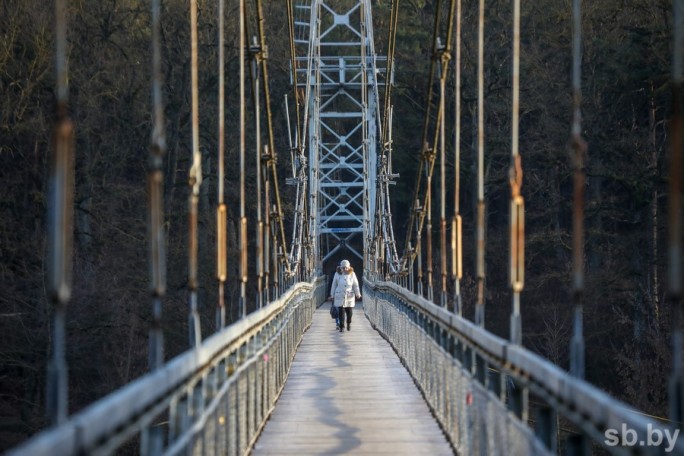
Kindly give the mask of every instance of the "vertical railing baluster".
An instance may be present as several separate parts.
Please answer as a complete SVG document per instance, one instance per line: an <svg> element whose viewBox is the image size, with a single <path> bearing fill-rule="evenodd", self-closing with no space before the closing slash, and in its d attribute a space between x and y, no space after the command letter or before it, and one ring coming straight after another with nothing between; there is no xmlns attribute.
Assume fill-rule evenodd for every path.
<svg viewBox="0 0 684 456"><path fill-rule="evenodd" d="M238 452L237 444L238 426L237 388L238 384L235 379L231 379L231 383L228 390L227 411L227 454L230 456L236 456Z"/></svg>

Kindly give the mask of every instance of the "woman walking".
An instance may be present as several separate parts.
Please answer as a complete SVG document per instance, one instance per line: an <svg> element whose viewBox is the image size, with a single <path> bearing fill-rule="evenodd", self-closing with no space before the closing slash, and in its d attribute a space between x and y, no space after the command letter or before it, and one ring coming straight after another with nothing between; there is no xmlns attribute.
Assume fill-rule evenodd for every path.
<svg viewBox="0 0 684 456"><path fill-rule="evenodd" d="M339 265L333 278L330 295L329 299L334 299L334 304L338 309L339 329L341 333L344 329L345 323L345 314L347 330L349 331L352 318L353 308L355 305L355 300L361 300L361 295L358 280L348 260L342 260Z"/></svg>

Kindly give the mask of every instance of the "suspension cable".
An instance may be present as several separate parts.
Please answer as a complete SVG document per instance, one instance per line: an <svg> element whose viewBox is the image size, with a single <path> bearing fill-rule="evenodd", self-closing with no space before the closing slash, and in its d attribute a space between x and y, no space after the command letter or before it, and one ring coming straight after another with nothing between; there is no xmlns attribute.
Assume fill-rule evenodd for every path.
<svg viewBox="0 0 684 456"><path fill-rule="evenodd" d="M462 222L460 212L460 151L461 129L461 37L462 15L462 4L461 0L457 0L455 48L456 55L455 70L455 108L454 173L455 177L454 182L454 216L452 222L452 237L451 241L452 247L452 279L454 283L454 313L460 316L462 315L462 307L460 289L460 280L462 277Z"/></svg>
<svg viewBox="0 0 684 456"><path fill-rule="evenodd" d="M511 133L512 137L511 166L509 172L509 179L511 191L510 220L510 283L513 292L512 299L512 311L510 325L510 339L515 344L522 344L522 326L520 312L520 294L524 286L524 200L521 194L522 178L522 171L521 158L519 152L519 112L520 52L520 0L514 0L513 25L512 102L512 118Z"/></svg>
<svg viewBox="0 0 684 456"><path fill-rule="evenodd" d="M375 118L381 119L380 134L380 142L382 149L375 162L370 163L364 159L364 165L368 168L365 172L369 175L374 172L376 189L374 201L364 198L364 211L375 213L374 223L371 227L367 216L364 228L365 242L372 247L366 251L367 263L374 265L369 271L377 274L378 264L384 267L383 273L396 274L399 270L399 259L396 253L396 245L391 227L391 214L389 202L389 185L391 180L396 177L390 173L391 159L391 108L389 87L392 78L387 76L392 74L393 50L388 49L385 83L385 111L380 110L380 99L377 76L378 75L377 58L374 45L372 21L372 14L370 2L364 2L362 14L362 42L368 44L368 51L365 44L362 48L362 67L363 87L365 99L362 103L365 107L369 106L369 100L376 100L373 104ZM375 131L368 130L367 120L364 120L364 138L375 135ZM390 49L394 47L391 43L394 33L390 30L389 45ZM397 16L396 3L393 7L394 23ZM366 63L370 61L370 70L366 68ZM372 95L368 95L369 83ZM370 81L366 78L366 74L370 77Z"/></svg>
<svg viewBox="0 0 684 456"><path fill-rule="evenodd" d="M190 188L189 205L189 232L188 239L189 259L188 268L189 308L189 334L190 348L198 347L201 343L201 330L198 311L198 214L199 192L202 181L201 154L199 144L198 70L197 0L191 0L190 8L191 32L191 94L192 134L192 163L189 173L188 184Z"/></svg>
<svg viewBox="0 0 684 456"><path fill-rule="evenodd" d="M438 51L439 24L441 19L442 0L438 0L435 9L435 16L433 26L432 49L428 82L426 111L424 121L422 139L422 145L427 144L430 122L430 116L432 105L432 99L434 90L433 87L434 76L436 71L436 59Z"/></svg>
<svg viewBox="0 0 684 456"><path fill-rule="evenodd" d="M164 109L162 100L160 26L160 0L153 0L151 13L152 25L152 94L153 126L149 156L148 187L149 264L150 270L150 285L152 296L152 322L149 336L150 340L149 349L149 368L153 370L159 368L163 363L163 337L161 321L162 311L162 305L161 300L165 294L166 284L165 244L163 202L163 160L166 153L166 141L164 125Z"/></svg>
<svg viewBox="0 0 684 456"><path fill-rule="evenodd" d="M573 300L575 308L575 314L573 326L573 334L571 342L571 374L579 378L584 378L584 345L582 324L582 305L584 289L584 189L585 182L584 159L587 150L587 146L581 135L581 10L580 5L582 0L573 0L573 39L572 46L573 60L572 83L573 100L572 127L570 143L573 154L574 182L573 217Z"/></svg>
<svg viewBox="0 0 684 456"><path fill-rule="evenodd" d="M239 0L239 98L240 102L239 111L239 164L240 176L239 181L240 217L239 240L239 280L240 284L239 315L243 319L246 315L246 288L248 268L247 263L247 220L245 214L245 156L246 152L245 137L246 122L245 115L246 104L245 95L245 74L246 20L246 10L245 0Z"/></svg>
<svg viewBox="0 0 684 456"><path fill-rule="evenodd" d="M391 103L392 75L394 71L394 57L396 42L396 37L398 17L399 0L393 0L392 5L389 30L388 33L388 47L385 78L385 91L381 135L381 143L384 147L390 147L386 144L389 134L388 129L392 127L389 120Z"/></svg>
<svg viewBox="0 0 684 456"><path fill-rule="evenodd" d="M396 175L392 174L392 111L391 92L393 80L399 0L393 0L388 39L388 48L385 75L385 89L383 109L380 113L379 103L376 105L378 110L377 117L381 119L380 136L381 151L377 166L377 192L373 203L376 216L375 223L369 235L369 241L372 246L368 254L372 256L373 271L377 273L378 265L387 266L387 272L393 276L401 272L400 260L397 253L392 224L392 218L389 200L389 185ZM377 75L375 56L372 39L370 40L372 61L371 75ZM379 96L377 86L377 77L373 86L376 98L379 102ZM366 13L366 22L371 23L370 5ZM372 26L367 32L372 36Z"/></svg>
<svg viewBox="0 0 684 456"><path fill-rule="evenodd" d="M423 134L420 146L420 157L415 185L413 195L414 206L411 215L407 228L408 229L404 251L404 264L413 260L407 256L414 226L422 230L422 221L424 218L424 212L418 209L419 197L422 184L422 177L425 166L433 161L434 155L432 150L427 143L427 138L430 121L431 103L432 105L433 84L435 69L435 58L437 50L437 43L441 4L441 0L438 0L435 11L435 18L433 27L432 48L432 55L428 79L427 96L427 103L424 118ZM420 217L421 221L417 224L414 223L414 217Z"/></svg>
<svg viewBox="0 0 684 456"><path fill-rule="evenodd" d="M279 236L279 243L283 248L287 245L282 214L282 207L278 183L277 166L276 168L277 157L274 138L271 106L267 63L268 59L267 48L263 23L264 21L262 4L261 0L256 0L257 9L257 25L260 45L262 54L261 63L261 71L265 109L268 137L268 142L271 159L269 160L270 170L274 180L273 188L276 216L277 232ZM283 256L283 265L287 274L291 275L291 269L288 261Z"/></svg>
<svg viewBox="0 0 684 456"><path fill-rule="evenodd" d="M287 95L285 95L285 105L290 153L292 164L292 178L296 186L296 192L293 230L290 251L288 258L293 273L299 273L301 278L308 270L308 249L303 251L307 230L307 181L306 177L307 163L304 154L305 145L302 141L301 121L300 114L296 52L294 29L294 18L291 0L287 2L292 76L292 81L296 108L295 112L296 122L295 140L293 144L291 133ZM296 150L297 156L293 155Z"/></svg>
<svg viewBox="0 0 684 456"><path fill-rule="evenodd" d="M316 44L319 40L319 25L318 16L320 8L320 4L317 0L313 0L310 15L310 37L308 43L307 55L306 86L304 104L304 111L302 123L302 136L307 129L311 117L309 107L311 99L311 84L308 82L313 70L315 55L320 57L320 44ZM320 62L316 61L316 75L320 70ZM304 144L303 139L299 140ZM303 155L303 147L302 152Z"/></svg>
<svg viewBox="0 0 684 456"><path fill-rule="evenodd" d="M264 223L269 232L272 233L270 215L270 178L265 157L263 157L260 161L262 169L262 174L264 182L264 207L265 211L264 218ZM264 276L265 280L264 289L266 302L270 302L271 270L272 265L271 258L271 242L272 236L264 235L264 257L265 261L264 268Z"/></svg>
<svg viewBox="0 0 684 456"><path fill-rule="evenodd" d="M439 110L441 113L439 124L440 166L440 248L441 286L440 303L442 307L447 307L447 254L446 231L447 224L446 219L446 136L445 128L446 118L446 83L451 55L451 37L453 33L453 29L455 6L455 0L450 0L449 11L449 16L447 35L444 48L440 54L440 103Z"/></svg>
<svg viewBox="0 0 684 456"><path fill-rule="evenodd" d="M415 256L416 251L411 251L409 246L414 226L419 231L423 229L425 218L428 217L427 236L426 241L427 245L428 299L432 300L432 275L431 208L428 204L431 200L432 180L436 156L435 150L428 145L427 138L427 129L430 122L429 113L432 102L432 83L435 71L435 62L439 59L440 67L440 100L437 112L432 144L444 146L440 146L441 163L446 164L445 151L444 120L446 116L444 98L446 92L444 87L448 74L452 38L454 26L455 0L450 0L446 39L443 46L438 38L438 31L439 21L435 21L435 29L433 35L433 56L431 63L428 103L424 138L418 177L414 193L414 209L411 213L411 219L408 226L407 242L402 263L406 268L406 263L413 260L408 256ZM443 184L441 190L441 230L440 239L441 243L442 277L442 303L446 306L446 190ZM419 196L422 186L421 182L423 171L426 175L426 183L423 207L419 209ZM441 169L443 177L446 171ZM440 16L438 10L435 16ZM445 183L445 176L441 179ZM417 217L415 224L413 217Z"/></svg>
<svg viewBox="0 0 684 456"><path fill-rule="evenodd" d="M50 167L50 187L48 222L49 235L48 290L54 307L52 337L52 355L48 366L47 417L49 423L54 426L61 424L66 420L68 413L68 384L65 351L65 319L66 307L71 297L72 280L73 210L74 160L74 124L68 116L68 73L66 19L66 0L55 0L55 29L56 117L53 132L53 147Z"/></svg>
<svg viewBox="0 0 684 456"><path fill-rule="evenodd" d="M485 305L484 296L485 264L485 221L484 182L484 20L485 0L480 0L479 5L478 36L478 141L477 190L477 218L476 243L477 261L476 266L477 288L477 297L475 319L475 323L484 328Z"/></svg>
<svg viewBox="0 0 684 456"><path fill-rule="evenodd" d="M361 95L361 107L362 105L361 118L362 141L363 173L370 177L369 167L377 165L374 163L369 163L368 156L368 143L365 138L368 138L367 112L368 102L368 90L367 59L366 46L367 40L365 14L365 2L360 2L360 40L361 44L360 49L360 55L361 85L360 89ZM370 215L369 204L368 186L364 185L363 206L363 243L368 242L367 238L369 234L368 219ZM366 263L370 258L364 257L362 262ZM364 252L367 256L370 252ZM374 205L377 202L373 201Z"/></svg>
<svg viewBox="0 0 684 456"><path fill-rule="evenodd" d="M218 101L218 192L217 219L217 268L218 290L218 301L216 319L216 330L222 329L226 322L225 299L225 284L227 280L227 210L224 199L225 185L225 110L225 0L219 0L218 14L219 18L218 43L219 49L218 70L219 74Z"/></svg>
<svg viewBox="0 0 684 456"><path fill-rule="evenodd" d="M268 267L269 262L264 260L264 247L267 237L265 229L265 224L262 218L264 211L262 207L262 199L264 195L262 191L262 184L266 179L266 172L263 168L263 163L267 163L270 158L268 151L268 146L262 146L261 119L261 62L267 55L267 49L263 48L257 37L253 35L249 50L245 49L245 53L249 55L251 62L249 71L245 70L249 77L252 105L254 112L256 187L257 205L256 209L257 219L255 227L255 262L257 290L256 307L261 308L265 302L265 295L269 294L263 290L268 287L268 277L265 271ZM247 18L249 13L245 12L245 44L249 43L250 32ZM245 220L244 229L248 231L248 224ZM268 212L268 205L264 205L266 212ZM248 240L245 249L249 248ZM245 264L249 263L245 257ZM270 228L267 233L271 234Z"/></svg>
<svg viewBox="0 0 684 456"><path fill-rule="evenodd" d="M314 111L314 118L318 118L320 113L321 61L320 19L321 4L320 0L313 0L310 15L310 35L308 45L307 71L306 76L307 80L306 87L304 123L303 128L307 130L313 129L312 144L309 156L313 159L309 166L311 184L308 207L317 215L310 217L309 233L314 236L314 258L317 263L316 267L320 270L320 239L319 230L320 215L318 211L319 201L319 156L318 151L321 139L321 127L320 122L314 122L311 128L308 124L311 118L309 108L310 104ZM312 84L308 83L313 73L315 77L314 92L312 101Z"/></svg>
<svg viewBox="0 0 684 456"><path fill-rule="evenodd" d="M257 217L256 230L256 246L255 259L256 263L257 297L257 308L263 307L263 250L262 246L263 242L262 199L262 190L261 157L262 153L261 134L260 86L260 62L264 50L256 42L256 37L253 44L253 52L251 52L252 64L252 70L251 77L254 109L255 127L255 143L256 188L256 198L257 202L256 213Z"/></svg>
<svg viewBox="0 0 684 456"><path fill-rule="evenodd" d="M303 133L301 127L299 94L297 88L298 84L297 63L296 54L295 35L294 14L292 0L286 0L286 4L288 19L288 26L289 42L291 62L292 80L295 106L296 126L295 145L293 146L299 150L303 148Z"/></svg>

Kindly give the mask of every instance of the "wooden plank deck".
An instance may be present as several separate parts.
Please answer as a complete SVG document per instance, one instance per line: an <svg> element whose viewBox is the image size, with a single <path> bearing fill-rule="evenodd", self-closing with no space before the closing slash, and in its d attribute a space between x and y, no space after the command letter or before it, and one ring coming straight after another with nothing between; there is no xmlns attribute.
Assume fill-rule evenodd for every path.
<svg viewBox="0 0 684 456"><path fill-rule="evenodd" d="M282 393L270 418L252 451L251 455L337 455L342 454L365 455L454 455L451 448L410 376L391 347L372 327L358 304L355 308L350 331L338 332L329 314L329 304L326 303L315 312L312 325L303 338Z"/></svg>

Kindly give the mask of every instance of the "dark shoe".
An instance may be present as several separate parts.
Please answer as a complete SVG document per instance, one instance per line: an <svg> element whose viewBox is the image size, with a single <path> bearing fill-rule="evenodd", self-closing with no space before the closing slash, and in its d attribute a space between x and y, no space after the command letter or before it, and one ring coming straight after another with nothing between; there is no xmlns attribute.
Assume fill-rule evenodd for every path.
<svg viewBox="0 0 684 456"><path fill-rule="evenodd" d="M344 328L342 325L339 330L341 332L345 331L344 330Z"/></svg>
<svg viewBox="0 0 684 456"><path fill-rule="evenodd" d="M350 325L347 326L347 331L350 331Z"/></svg>

